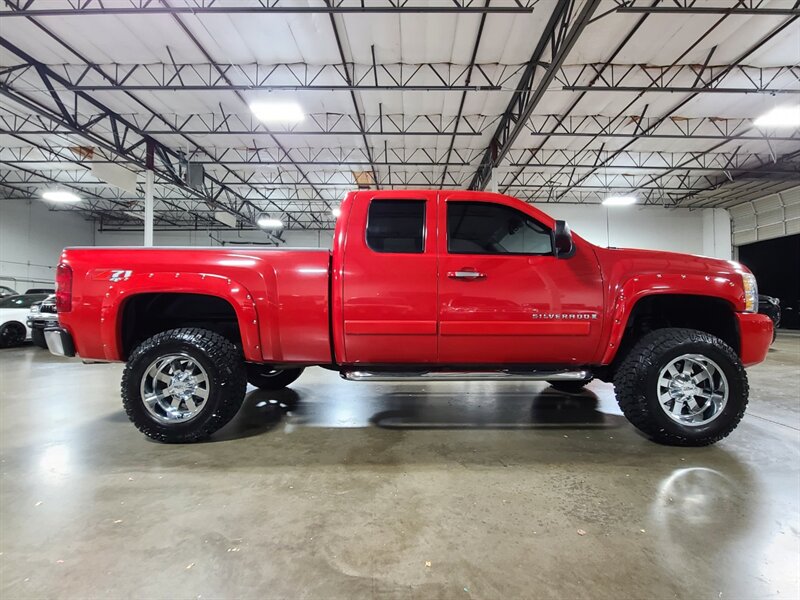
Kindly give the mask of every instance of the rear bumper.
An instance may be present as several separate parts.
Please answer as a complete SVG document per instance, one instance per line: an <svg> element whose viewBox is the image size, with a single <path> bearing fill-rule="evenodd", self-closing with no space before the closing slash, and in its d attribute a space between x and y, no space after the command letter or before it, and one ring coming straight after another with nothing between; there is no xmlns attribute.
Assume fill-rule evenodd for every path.
<svg viewBox="0 0 800 600"><path fill-rule="evenodd" d="M742 363L746 366L758 364L765 359L773 338L773 321L766 315L755 313L735 313L737 319L740 338L740 355Z"/></svg>
<svg viewBox="0 0 800 600"><path fill-rule="evenodd" d="M50 352L55 355L59 356L74 357L75 353L74 343L70 334L65 329L58 327L51 327L44 330L45 341Z"/></svg>

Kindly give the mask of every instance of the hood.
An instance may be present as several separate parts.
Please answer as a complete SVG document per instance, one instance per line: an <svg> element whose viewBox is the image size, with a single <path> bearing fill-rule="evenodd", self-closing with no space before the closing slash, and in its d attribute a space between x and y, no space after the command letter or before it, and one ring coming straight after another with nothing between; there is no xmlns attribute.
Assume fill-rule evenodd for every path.
<svg viewBox="0 0 800 600"><path fill-rule="evenodd" d="M749 273L748 269L736 261L715 258L697 255L665 251L619 248L596 248L598 259L608 266L636 269L638 273L649 272L718 275L729 275L745 273Z"/></svg>

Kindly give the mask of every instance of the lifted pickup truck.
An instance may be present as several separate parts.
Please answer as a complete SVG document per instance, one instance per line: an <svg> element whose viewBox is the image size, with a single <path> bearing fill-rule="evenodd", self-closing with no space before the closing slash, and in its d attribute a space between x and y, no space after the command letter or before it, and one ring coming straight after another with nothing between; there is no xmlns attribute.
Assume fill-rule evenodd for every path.
<svg viewBox="0 0 800 600"><path fill-rule="evenodd" d="M714 443L729 434L741 420L749 397L745 367L764 360L773 335L769 316L757 314L758 294L753 274L736 262L664 252L600 248L571 233L567 225L514 198L498 194L458 191L360 191L350 193L342 203L331 250L229 248L72 248L64 250L57 272L57 307L60 325L45 332L50 351L91 361L127 361L122 380L122 400L130 420L146 435L165 442L189 442L206 438L227 423L241 407L248 382L260 388L278 389L297 380L305 366L318 365L339 371L345 379L364 381L418 378L426 380L485 378L545 380L560 389L579 389L594 377L614 384L620 406L630 422L658 443L695 446Z"/></svg>

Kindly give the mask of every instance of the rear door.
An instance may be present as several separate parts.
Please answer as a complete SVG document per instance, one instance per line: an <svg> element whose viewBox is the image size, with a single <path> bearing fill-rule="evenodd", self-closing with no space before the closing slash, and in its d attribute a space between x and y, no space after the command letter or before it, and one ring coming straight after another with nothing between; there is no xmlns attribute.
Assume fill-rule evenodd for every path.
<svg viewBox="0 0 800 600"><path fill-rule="evenodd" d="M600 336L602 312L602 283L599 267L591 247L576 239L576 253L568 259L558 259L553 255L550 230L553 221L546 222L525 204L510 198L466 193L452 193L443 198L439 210L440 229L439 315L440 319L439 362L454 364L508 364L513 363L575 365L589 363L593 358Z"/></svg>
<svg viewBox="0 0 800 600"><path fill-rule="evenodd" d="M436 362L437 353L437 217L435 192L377 192L373 195L365 192L356 196L350 215L343 259L343 321L346 362L367 364L422 363Z"/></svg>

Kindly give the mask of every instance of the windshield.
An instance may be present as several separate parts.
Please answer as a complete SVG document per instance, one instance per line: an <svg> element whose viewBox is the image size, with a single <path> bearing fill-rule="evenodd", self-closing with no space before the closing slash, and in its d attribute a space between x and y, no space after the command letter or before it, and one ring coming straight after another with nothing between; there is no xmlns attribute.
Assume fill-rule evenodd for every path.
<svg viewBox="0 0 800 600"><path fill-rule="evenodd" d="M0 308L13 308L22 309L29 308L34 303L44 300L49 294L31 294L29 295L19 295L7 297L0 300Z"/></svg>

